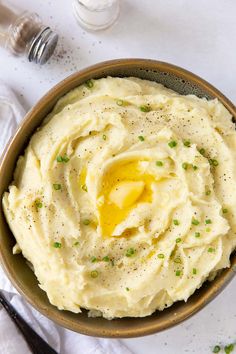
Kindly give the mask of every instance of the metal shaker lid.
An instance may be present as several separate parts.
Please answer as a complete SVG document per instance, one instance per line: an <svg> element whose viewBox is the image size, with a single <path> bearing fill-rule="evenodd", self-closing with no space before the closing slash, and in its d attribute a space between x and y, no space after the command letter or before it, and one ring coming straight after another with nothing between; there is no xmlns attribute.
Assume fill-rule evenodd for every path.
<svg viewBox="0 0 236 354"><path fill-rule="evenodd" d="M53 53L56 47L58 40L58 34L53 31L52 31L50 27L44 27L37 35L32 42L29 49L28 54L28 60L31 62L39 63L41 65L45 64L51 56Z"/></svg>

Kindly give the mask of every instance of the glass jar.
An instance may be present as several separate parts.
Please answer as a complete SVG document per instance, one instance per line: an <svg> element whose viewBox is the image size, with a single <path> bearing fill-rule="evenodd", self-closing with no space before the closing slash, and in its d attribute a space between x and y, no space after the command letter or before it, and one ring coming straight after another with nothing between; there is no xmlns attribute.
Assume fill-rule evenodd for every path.
<svg viewBox="0 0 236 354"><path fill-rule="evenodd" d="M0 46L6 49L15 56L26 56L30 62L33 62L43 64L48 60L54 51L58 41L58 35L49 27L44 25L37 14L21 10L7 2L0 1Z"/></svg>
<svg viewBox="0 0 236 354"><path fill-rule="evenodd" d="M79 24L84 28L88 30L95 31L105 29L111 26L117 19L119 15L120 9L120 1L118 0L75 0L72 2L75 17Z"/></svg>

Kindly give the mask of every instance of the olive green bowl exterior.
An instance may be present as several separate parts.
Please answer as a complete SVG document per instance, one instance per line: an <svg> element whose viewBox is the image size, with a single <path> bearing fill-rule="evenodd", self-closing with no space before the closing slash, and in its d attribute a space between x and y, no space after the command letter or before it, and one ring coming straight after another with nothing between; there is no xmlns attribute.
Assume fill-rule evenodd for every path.
<svg viewBox="0 0 236 354"><path fill-rule="evenodd" d="M76 332L88 335L102 337L137 337L158 332L184 321L202 308L218 294L234 276L236 272L236 254L231 255L231 267L222 271L213 282L205 282L202 287L193 294L186 303L182 301L161 312L157 311L153 315L142 318L129 318L115 319L111 321L101 318L88 318L86 310L79 314L75 314L68 311L60 311L49 303L47 296L39 287L36 277L27 265L22 255L12 255L12 249L14 238L7 224L1 206L0 208L0 260L7 275L15 287L26 299L32 305L40 312L58 324ZM13 174L18 156L22 154L32 134L46 116L52 109L58 99L74 88L88 80L109 76L134 76L158 82L182 94L195 94L200 97L213 98L218 98L236 119L236 108L225 96L207 82L195 75L181 68L163 62L141 59L123 59L100 63L70 76L51 89L28 113L12 139L8 144L2 157L0 165L0 198L7 189L13 178Z"/></svg>

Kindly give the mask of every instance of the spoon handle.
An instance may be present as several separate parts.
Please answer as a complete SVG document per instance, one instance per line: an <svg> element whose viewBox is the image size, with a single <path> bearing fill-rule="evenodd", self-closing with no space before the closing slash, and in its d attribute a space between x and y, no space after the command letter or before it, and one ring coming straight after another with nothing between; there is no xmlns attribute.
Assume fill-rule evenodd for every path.
<svg viewBox="0 0 236 354"><path fill-rule="evenodd" d="M57 354L57 352L53 349L34 331L25 321L16 311L12 305L8 302L0 290L0 302L16 325L21 332L25 339L33 354Z"/></svg>

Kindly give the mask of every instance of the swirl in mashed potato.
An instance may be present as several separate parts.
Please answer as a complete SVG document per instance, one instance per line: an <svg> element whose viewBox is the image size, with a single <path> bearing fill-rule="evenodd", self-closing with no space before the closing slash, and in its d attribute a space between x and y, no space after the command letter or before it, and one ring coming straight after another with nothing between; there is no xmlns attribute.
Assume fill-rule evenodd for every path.
<svg viewBox="0 0 236 354"><path fill-rule="evenodd" d="M61 99L32 138L23 156L19 158L13 182L3 199L4 211L10 227L25 258L32 263L41 288L46 292L51 303L60 308L79 313L83 307L108 318L131 316L146 316L170 306L176 301L185 300L207 279L213 278L218 270L230 266L229 258L236 245L236 188L236 132L230 113L216 100L200 99L193 95L183 96L156 83L135 78L107 78L88 82L72 91Z"/></svg>

